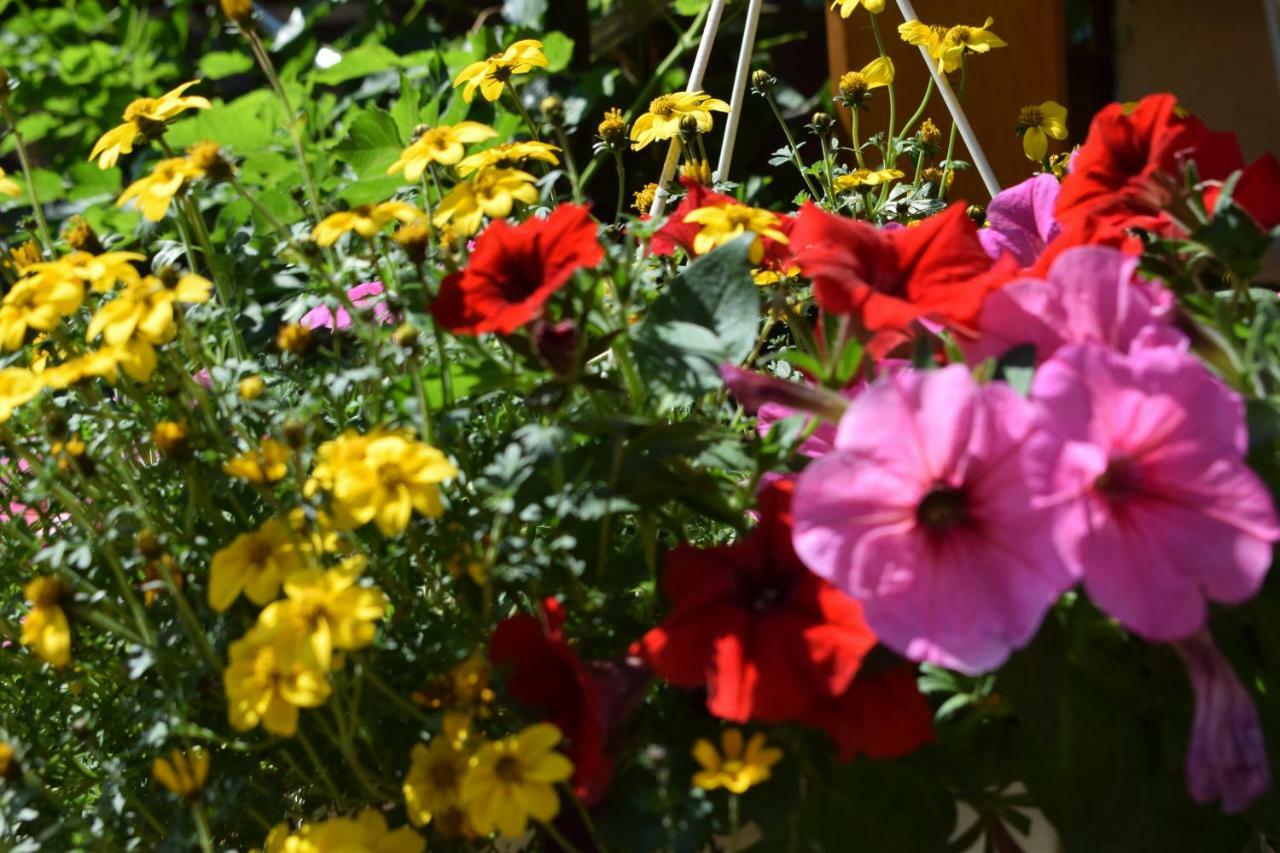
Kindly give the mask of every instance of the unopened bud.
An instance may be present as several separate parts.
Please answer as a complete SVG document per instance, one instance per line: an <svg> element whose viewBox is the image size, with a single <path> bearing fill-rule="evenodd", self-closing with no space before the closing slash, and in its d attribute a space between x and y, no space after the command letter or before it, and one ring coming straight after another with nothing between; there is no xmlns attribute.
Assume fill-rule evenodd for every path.
<svg viewBox="0 0 1280 853"><path fill-rule="evenodd" d="M252 401L260 398L265 391L266 386L264 381L260 376L254 375L243 378L238 385L238 393L241 399L247 401Z"/></svg>
<svg viewBox="0 0 1280 853"><path fill-rule="evenodd" d="M552 125L560 125L564 120L565 114L563 101L558 97L554 95L549 95L540 101L540 110L545 120Z"/></svg>
<svg viewBox="0 0 1280 853"><path fill-rule="evenodd" d="M753 91L760 95L767 95L771 93L777 82L776 78L764 69L758 69L751 75L751 83Z"/></svg>
<svg viewBox="0 0 1280 853"><path fill-rule="evenodd" d="M224 14L227 18L242 28L248 27L252 21L253 11L253 5L252 0L221 0L221 7Z"/></svg>
<svg viewBox="0 0 1280 853"><path fill-rule="evenodd" d="M834 130L835 124L835 120L830 114L823 112L815 112L811 119L810 128L815 135L822 136L828 135Z"/></svg>
<svg viewBox="0 0 1280 853"><path fill-rule="evenodd" d="M308 426L305 422L295 419L289 419L283 425L282 430L282 434L289 447L295 450L305 446L308 433Z"/></svg>
<svg viewBox="0 0 1280 853"><path fill-rule="evenodd" d="M419 338L419 332L417 328L409 323L403 323L396 328L393 334L393 339L397 345L407 350L413 350L417 345Z"/></svg>

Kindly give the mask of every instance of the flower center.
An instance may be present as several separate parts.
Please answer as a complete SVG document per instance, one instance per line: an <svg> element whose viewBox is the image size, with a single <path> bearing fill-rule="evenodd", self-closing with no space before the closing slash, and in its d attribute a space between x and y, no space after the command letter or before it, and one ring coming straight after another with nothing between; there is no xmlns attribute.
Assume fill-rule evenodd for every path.
<svg viewBox="0 0 1280 853"><path fill-rule="evenodd" d="M1094 483L1094 488L1103 495L1113 500L1125 500L1136 496L1141 490L1141 474L1139 466L1132 458L1125 456L1115 456L1110 459L1107 467Z"/></svg>
<svg viewBox="0 0 1280 853"><path fill-rule="evenodd" d="M940 25L931 25L929 28L934 36L939 39L944 39L949 35L950 31L946 26Z"/></svg>
<svg viewBox="0 0 1280 853"><path fill-rule="evenodd" d="M271 560L274 550L270 542L262 539L255 539L251 545L248 552L249 560L254 564L260 566L264 565Z"/></svg>
<svg viewBox="0 0 1280 853"><path fill-rule="evenodd" d="M497 761L494 768L494 771L499 780L505 783L514 784L520 783L523 779L522 769L519 761L514 756L504 756Z"/></svg>
<svg viewBox="0 0 1280 853"><path fill-rule="evenodd" d="M1018 122L1018 126L1022 128L1033 128L1040 127L1044 121L1044 117L1040 108L1036 106L1027 106L1022 109L1019 115Z"/></svg>
<svg viewBox="0 0 1280 853"><path fill-rule="evenodd" d="M725 207L724 214L727 225L732 228L736 228L740 227L747 228L751 225L753 217L753 212L749 209L740 205L730 205Z"/></svg>
<svg viewBox="0 0 1280 853"><path fill-rule="evenodd" d="M865 78L860 72L851 71L840 77L839 88L841 93L846 99L855 100L863 97L868 93L869 85Z"/></svg>
<svg viewBox="0 0 1280 853"><path fill-rule="evenodd" d="M394 490L403 484L404 480L402 471L396 464L389 462L380 465L377 470L378 478L383 487L390 490Z"/></svg>
<svg viewBox="0 0 1280 853"><path fill-rule="evenodd" d="M916 513L919 524L930 531L945 532L963 523L968 517L965 495L961 490L942 484L937 484L927 493L918 505Z"/></svg>
<svg viewBox="0 0 1280 853"><path fill-rule="evenodd" d="M669 118L676 114L676 106L675 99L668 95L662 95L651 101L650 108L650 112L655 115L664 118Z"/></svg>
<svg viewBox="0 0 1280 853"><path fill-rule="evenodd" d="M970 28L966 26L956 26L951 29L949 33L950 40L959 44L966 44L970 41L972 33Z"/></svg>
<svg viewBox="0 0 1280 853"><path fill-rule="evenodd" d="M434 787L439 790L450 791L457 787L459 779L457 769L451 761L442 760L437 762L431 767L430 776Z"/></svg>

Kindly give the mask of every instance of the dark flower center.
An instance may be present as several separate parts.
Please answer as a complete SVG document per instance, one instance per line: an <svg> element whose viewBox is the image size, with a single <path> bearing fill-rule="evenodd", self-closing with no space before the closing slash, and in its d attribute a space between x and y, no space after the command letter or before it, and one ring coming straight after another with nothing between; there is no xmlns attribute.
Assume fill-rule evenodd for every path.
<svg viewBox="0 0 1280 853"><path fill-rule="evenodd" d="M968 517L965 494L960 490L944 484L937 484L926 494L917 507L916 514L919 524L930 531L941 532L947 531L963 523Z"/></svg>
<svg viewBox="0 0 1280 853"><path fill-rule="evenodd" d="M519 761L514 756L504 756L497 761L494 768L495 775L503 782L511 784L519 783L522 779L522 769Z"/></svg>
<svg viewBox="0 0 1280 853"><path fill-rule="evenodd" d="M437 790L450 791L457 787L459 780L459 775L457 769L452 761L442 760L435 763L431 768L430 775L432 783ZM502 761L515 761L507 758Z"/></svg>
<svg viewBox="0 0 1280 853"><path fill-rule="evenodd" d="M1125 456L1118 456L1110 458L1106 470L1093 482L1096 490L1112 500L1124 500L1135 496L1141 491L1141 474L1139 466L1132 458Z"/></svg>

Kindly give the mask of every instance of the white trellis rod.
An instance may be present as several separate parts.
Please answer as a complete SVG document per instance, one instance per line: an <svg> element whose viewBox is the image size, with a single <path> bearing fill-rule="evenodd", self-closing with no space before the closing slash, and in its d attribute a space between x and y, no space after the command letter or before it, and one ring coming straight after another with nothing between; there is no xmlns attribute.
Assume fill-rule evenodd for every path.
<svg viewBox="0 0 1280 853"><path fill-rule="evenodd" d="M719 162L715 175L716 180L725 180L728 176L743 108L762 4L762 0L749 0L743 40L740 50L731 100ZM957 96L944 73L925 47L921 45L920 52L928 68L988 192L993 198L1000 190L999 183ZM713 0L686 88L689 92L700 91L725 5L724 0ZM669 149L650 211L650 217L662 216L670 194L667 188L676 170L681 148L679 140L673 139ZM905 21L918 20L910 0L895 0ZM1264 0L1270 13L1275 11L1270 5L1276 0Z"/></svg>

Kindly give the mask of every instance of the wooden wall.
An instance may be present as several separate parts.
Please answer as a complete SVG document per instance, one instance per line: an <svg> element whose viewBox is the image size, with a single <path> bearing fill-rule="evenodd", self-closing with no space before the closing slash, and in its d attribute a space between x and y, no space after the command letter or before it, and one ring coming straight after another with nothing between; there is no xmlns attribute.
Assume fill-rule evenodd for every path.
<svg viewBox="0 0 1280 853"><path fill-rule="evenodd" d="M1062 0L915 0L913 7L925 23L981 25L989 14L996 19L991 29L1010 45L983 56L970 57L965 109L1003 187L1028 177L1034 168L1022 153L1021 141L1014 132L1020 107L1052 100L1067 104L1066 42ZM924 92L928 71L917 49L902 42L895 31L902 18L893 0L889 0L879 19L886 45L896 65L899 125L915 110ZM865 12L860 9L846 21L829 11L827 21L828 51L834 84L843 71L859 69L878 54ZM988 198L974 170L959 174L953 197L984 203ZM888 106L882 89L877 91L870 111L861 118L864 136L887 125ZM935 94L929 114L945 133L950 127L945 106ZM1068 116L1073 137L1083 137L1085 117ZM958 159L969 159L958 140ZM841 118L848 123L849 113L841 107ZM1060 143L1050 150L1065 150ZM960 75L952 74L953 85Z"/></svg>

